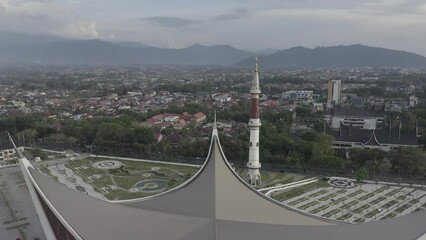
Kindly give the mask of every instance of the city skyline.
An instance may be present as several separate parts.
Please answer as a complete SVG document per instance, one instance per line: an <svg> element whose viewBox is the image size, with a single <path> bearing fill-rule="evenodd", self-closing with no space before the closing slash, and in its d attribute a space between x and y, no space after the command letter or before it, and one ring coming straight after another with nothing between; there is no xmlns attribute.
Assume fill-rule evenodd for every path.
<svg viewBox="0 0 426 240"><path fill-rule="evenodd" d="M196 43L206 45L228 44L237 48L253 51L269 49L284 49L300 45L310 47L360 43L368 45L404 50L426 55L426 47L422 42L426 35L422 30L426 20L426 3L418 0L377 0L347 1L343 2L334 0L319 1L311 0L298 1L290 0L282 1L270 0L266 3L250 0L215 1L203 2L191 0L179 1L179 5L169 0L160 2L128 0L120 3L111 1L45 0L0 0L0 31L4 30L53 35L81 39L127 40L139 42L157 47L182 48Z"/></svg>

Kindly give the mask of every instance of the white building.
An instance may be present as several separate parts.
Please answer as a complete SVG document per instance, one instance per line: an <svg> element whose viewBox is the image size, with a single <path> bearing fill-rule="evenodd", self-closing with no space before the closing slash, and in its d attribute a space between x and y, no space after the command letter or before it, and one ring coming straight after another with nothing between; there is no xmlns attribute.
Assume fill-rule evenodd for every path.
<svg viewBox="0 0 426 240"><path fill-rule="evenodd" d="M414 96L410 96L409 99L409 107L412 108L416 107L418 103L419 99L419 98L413 95Z"/></svg>
<svg viewBox="0 0 426 240"><path fill-rule="evenodd" d="M16 158L16 153L15 149L7 149L5 150L0 150L0 167L16 164L18 164L17 157Z"/></svg>
<svg viewBox="0 0 426 240"><path fill-rule="evenodd" d="M354 127L358 127L362 129L368 129L372 130L376 129L377 125L383 123L385 118L385 114L383 110L379 111L376 111L358 108L353 107L351 108L335 108L333 109L325 115L324 119L332 128L336 129L340 128L341 123L345 125L350 125Z"/></svg>
<svg viewBox="0 0 426 240"><path fill-rule="evenodd" d="M330 80L327 85L328 93L328 103L331 104L336 104L340 103L341 95L341 89L342 85L341 84L341 80Z"/></svg>
<svg viewBox="0 0 426 240"><path fill-rule="evenodd" d="M282 99L286 100L290 100L299 101L306 104L311 103L313 100L313 91L297 90L293 90L291 91L287 91L283 93L282 94Z"/></svg>

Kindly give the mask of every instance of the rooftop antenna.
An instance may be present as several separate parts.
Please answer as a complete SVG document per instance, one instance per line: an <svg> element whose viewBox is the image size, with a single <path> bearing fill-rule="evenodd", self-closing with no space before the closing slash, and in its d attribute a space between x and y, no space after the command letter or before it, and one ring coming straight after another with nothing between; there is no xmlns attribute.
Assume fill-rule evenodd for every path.
<svg viewBox="0 0 426 240"><path fill-rule="evenodd" d="M402 121L400 121L399 126L399 139L401 139L401 131L402 125Z"/></svg>
<svg viewBox="0 0 426 240"><path fill-rule="evenodd" d="M416 134L416 139L418 136L418 121L416 121L416 130L415 128Z"/></svg>
<svg viewBox="0 0 426 240"><path fill-rule="evenodd" d="M325 120L323 122L324 128L323 132L324 130L324 134L326 134L326 124L327 124Z"/></svg>

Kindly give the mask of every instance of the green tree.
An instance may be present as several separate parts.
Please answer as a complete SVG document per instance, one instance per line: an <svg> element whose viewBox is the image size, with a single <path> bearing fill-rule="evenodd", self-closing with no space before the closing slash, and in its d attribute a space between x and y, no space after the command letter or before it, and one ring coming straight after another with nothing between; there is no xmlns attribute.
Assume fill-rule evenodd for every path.
<svg viewBox="0 0 426 240"><path fill-rule="evenodd" d="M409 148L399 147L391 150L390 154L390 158L392 165L392 167L398 171L402 174L406 176L411 177L416 174L423 176L426 168L426 156L424 152L420 149L416 148Z"/></svg>
<svg viewBox="0 0 426 240"><path fill-rule="evenodd" d="M366 168L361 168L357 171L356 176L357 182L361 183L361 182L367 178L368 178L368 172Z"/></svg>
<svg viewBox="0 0 426 240"><path fill-rule="evenodd" d="M311 157L309 161L309 165L316 167L329 167L336 168L341 167L344 163L343 159L338 158L335 154L335 150L332 148L332 144L334 140L331 136L323 134L318 134L318 135L315 142L313 142L312 152Z"/></svg>

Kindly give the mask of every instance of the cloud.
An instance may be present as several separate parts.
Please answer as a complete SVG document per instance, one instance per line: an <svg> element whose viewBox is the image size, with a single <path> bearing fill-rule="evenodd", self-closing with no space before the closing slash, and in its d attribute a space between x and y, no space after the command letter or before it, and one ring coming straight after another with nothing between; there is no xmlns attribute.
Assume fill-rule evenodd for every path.
<svg viewBox="0 0 426 240"><path fill-rule="evenodd" d="M223 21L237 20L238 19L246 18L250 17L250 12L245 8L236 8L230 13L224 14L217 17L216 16L216 20Z"/></svg>
<svg viewBox="0 0 426 240"><path fill-rule="evenodd" d="M377 1L371 2L367 2L364 4L364 8L369 9L375 9L378 13L383 14L415 14L422 13L422 9L426 5L424 1L425 0L379 0Z"/></svg>
<svg viewBox="0 0 426 240"><path fill-rule="evenodd" d="M47 3L53 1L51 0L26 0L22 2L36 2Z"/></svg>
<svg viewBox="0 0 426 240"><path fill-rule="evenodd" d="M182 18L172 17L163 17L159 16L157 17L153 17L141 18L141 20L150 22L151 23L162 27L171 28L179 28L186 27L199 23L201 23L201 21Z"/></svg>
<svg viewBox="0 0 426 240"><path fill-rule="evenodd" d="M97 29L97 23L94 21L90 21L86 22L80 21L81 22L72 23L67 26L64 28L52 30L49 32L57 34L71 37L76 38L81 38L85 39L90 38L92 39L101 37Z"/></svg>

